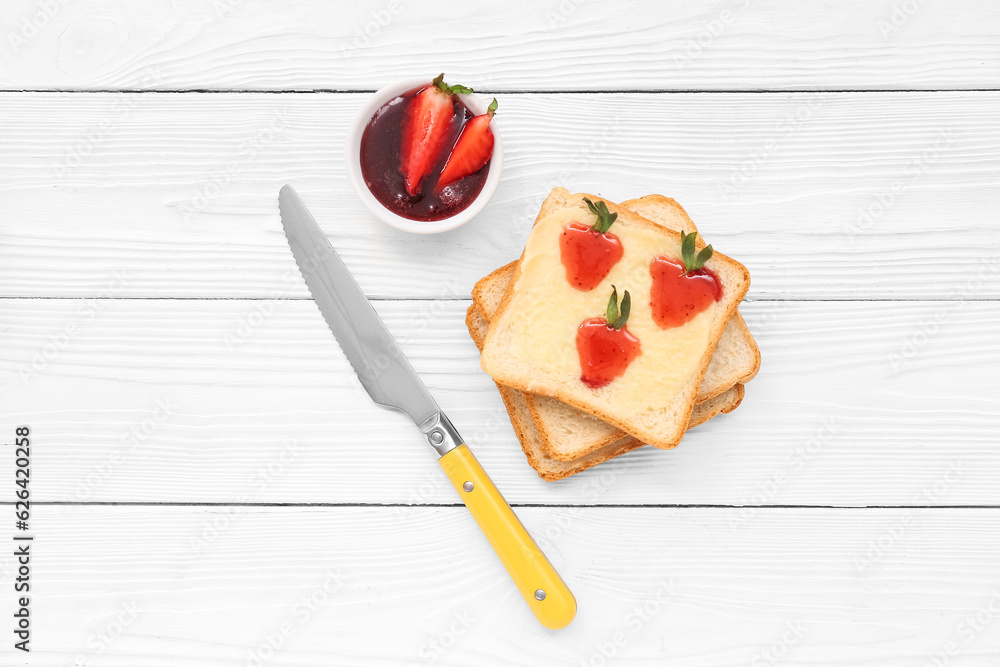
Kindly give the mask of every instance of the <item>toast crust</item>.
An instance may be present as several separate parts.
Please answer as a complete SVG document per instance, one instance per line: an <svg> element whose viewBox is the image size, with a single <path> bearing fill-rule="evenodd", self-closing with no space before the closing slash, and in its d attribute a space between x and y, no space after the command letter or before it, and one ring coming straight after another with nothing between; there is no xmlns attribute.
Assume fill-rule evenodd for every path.
<svg viewBox="0 0 1000 667"><path fill-rule="evenodd" d="M714 315L709 331L707 344L696 364L690 380L673 399L676 403L675 414L690 415L697 399L700 385L713 353L727 323L733 315L748 290L750 281L749 273L743 265L716 251L710 261L717 266L721 265L734 275L726 284L725 295ZM650 429L622 418L610 409L596 402L582 398L563 387L542 387L546 395L601 419L629 435L662 449L672 449L680 443L687 426L680 418L674 418L667 428L660 430ZM557 210L573 207L585 210L582 198L587 197L594 201L604 201L610 211L618 213L620 219L631 225L652 229L661 234L665 231L663 227L619 205L599 197L582 193L572 194L564 188L554 188L544 202L536 219L535 224ZM501 320L512 302L515 288L521 275L519 260L493 320ZM517 375L505 376L501 373L493 379L514 389L528 392L528 383ZM489 353L495 339L496 327L491 326L487 334L484 347L483 366L487 372ZM699 239L695 248L704 248L704 243Z"/></svg>

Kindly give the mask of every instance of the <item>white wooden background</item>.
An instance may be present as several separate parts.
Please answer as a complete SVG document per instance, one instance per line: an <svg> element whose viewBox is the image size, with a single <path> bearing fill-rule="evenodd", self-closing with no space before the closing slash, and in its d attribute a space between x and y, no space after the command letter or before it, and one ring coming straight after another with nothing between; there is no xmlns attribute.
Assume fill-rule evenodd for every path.
<svg viewBox="0 0 1000 667"><path fill-rule="evenodd" d="M33 428L34 636L29 659L11 649L12 549L0 548L0 663L35 665L662 665L996 665L1000 655L1000 4L927 0L648 2L359 2L231 0L4 0L0 16L0 442L24 422ZM657 191L682 201L709 241L749 266L754 282L744 311L765 361L738 411L699 428L674 452L642 450L559 483L544 484L527 465L462 321L474 280L518 255L537 206L554 184L622 200ZM358 384L298 277L277 218L276 190L287 181L298 189L433 391L577 595L581 612L568 630L538 627L410 423L373 405ZM506 157L503 182L488 211L460 231L421 239L393 231L367 215L348 187L342 162L343 133L368 92L392 81L440 72L498 96ZM12 460L0 456L0 536L12 533Z"/></svg>

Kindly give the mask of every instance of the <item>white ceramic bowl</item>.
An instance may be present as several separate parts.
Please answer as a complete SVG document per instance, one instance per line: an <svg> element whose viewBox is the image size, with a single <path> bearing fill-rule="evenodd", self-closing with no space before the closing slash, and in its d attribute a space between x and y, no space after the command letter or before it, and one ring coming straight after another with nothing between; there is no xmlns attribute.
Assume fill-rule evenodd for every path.
<svg viewBox="0 0 1000 667"><path fill-rule="evenodd" d="M482 211L494 194L500 181L503 158L502 144L495 117L490 125L494 138L494 147L485 182L478 196L463 210L450 217L435 221L419 221L400 216L386 208L369 190L362 175L360 160L361 138L368 123L377 110L390 100L414 88L430 85L432 77L402 81L386 87L375 93L358 112L348 132L345 151L348 178L357 195L368 209L378 218L394 228L418 234L433 234L452 230L466 223ZM485 113L488 105L473 94L459 96L472 112L478 115Z"/></svg>

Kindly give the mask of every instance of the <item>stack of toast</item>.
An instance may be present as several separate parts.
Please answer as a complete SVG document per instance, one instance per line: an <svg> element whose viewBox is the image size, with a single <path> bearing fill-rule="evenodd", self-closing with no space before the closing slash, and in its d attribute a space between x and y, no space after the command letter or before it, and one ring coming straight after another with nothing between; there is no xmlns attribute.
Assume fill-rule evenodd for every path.
<svg viewBox="0 0 1000 667"><path fill-rule="evenodd" d="M749 286L749 275L742 265L715 250L706 264L722 285L717 304L688 324L657 338L652 334L644 335L642 362L663 364L663 368L638 368L605 387L593 390L561 370L573 356L571 332L552 342L538 339L549 331L547 319L563 305L558 302L537 310L530 327L517 315L546 294L555 272L544 272L546 259L531 255L531 270L521 271L522 258L494 271L475 285L466 321L471 336L483 354L483 367L495 380L529 465L546 481L562 479L648 444L665 449L677 447L685 431L738 407L744 396L744 385L756 375L760 364L760 352L737 308ZM588 206L600 201L617 217L612 230L627 240L627 247L637 254L647 246L659 252L680 254L681 232L698 232L682 207L669 197L651 195L617 204L591 195L571 193L558 187L545 198L527 247L545 242L540 223L588 217ZM611 281L633 285L631 326L640 329L650 319L648 298L642 298L644 273L634 268L627 274L624 261L620 271L609 276L609 284L595 291L595 299L612 289ZM657 345L673 347L675 362L664 363ZM553 352L546 357L518 352L545 346ZM635 266L648 266L648 257L636 256ZM699 235L697 247L705 247Z"/></svg>

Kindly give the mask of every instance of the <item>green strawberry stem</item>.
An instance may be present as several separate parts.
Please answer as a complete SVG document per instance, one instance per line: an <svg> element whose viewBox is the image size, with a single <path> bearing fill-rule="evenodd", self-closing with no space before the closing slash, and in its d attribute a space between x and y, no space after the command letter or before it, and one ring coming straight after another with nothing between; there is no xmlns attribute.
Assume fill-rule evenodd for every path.
<svg viewBox="0 0 1000 667"><path fill-rule="evenodd" d="M608 325L616 330L620 330L626 324L629 317L631 300L629 290L625 290L621 300L620 310L619 308L617 290L613 284L613 291L609 301L606 313L606 318Z"/></svg>
<svg viewBox="0 0 1000 667"><path fill-rule="evenodd" d="M714 251L711 245L709 245L703 249L695 257L695 240L697 235L696 231L686 235L682 230L681 233L681 246L682 256L685 267L685 273L688 274L694 271L701 269L704 265L711 257Z"/></svg>
<svg viewBox="0 0 1000 667"><path fill-rule="evenodd" d="M591 228L600 233L606 233L617 219L618 213L611 213L604 201L598 201L596 205L590 199L585 197L583 199L592 213L597 216L597 220Z"/></svg>
<svg viewBox="0 0 1000 667"><path fill-rule="evenodd" d="M450 86L443 81L444 73L441 73L439 76L432 80L432 84L445 93L449 95L460 94L469 94L474 92L473 89L460 85L454 85Z"/></svg>

